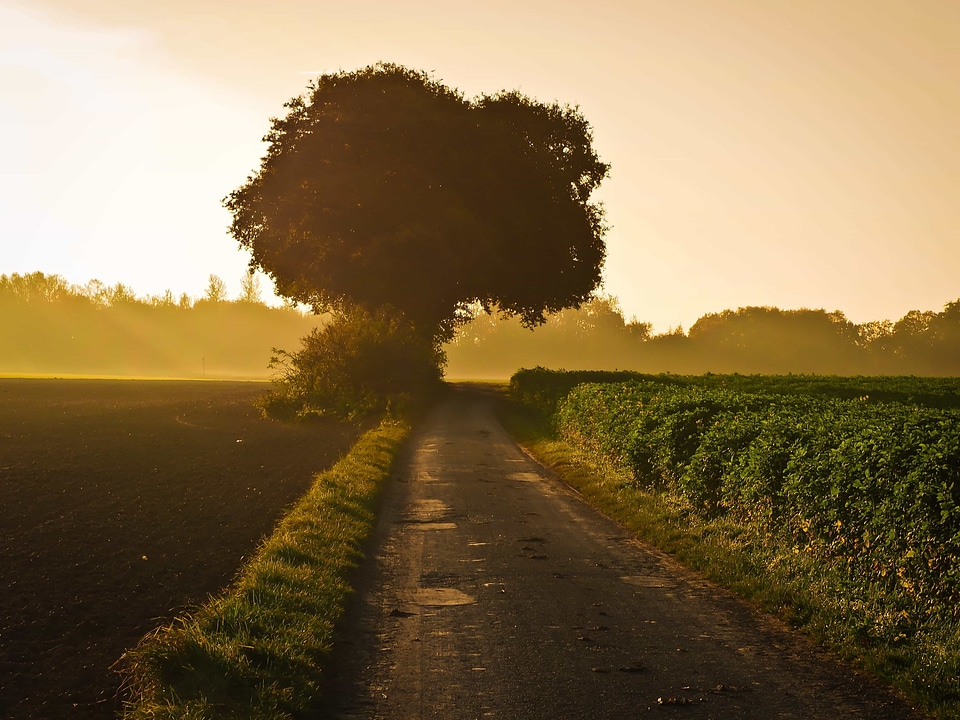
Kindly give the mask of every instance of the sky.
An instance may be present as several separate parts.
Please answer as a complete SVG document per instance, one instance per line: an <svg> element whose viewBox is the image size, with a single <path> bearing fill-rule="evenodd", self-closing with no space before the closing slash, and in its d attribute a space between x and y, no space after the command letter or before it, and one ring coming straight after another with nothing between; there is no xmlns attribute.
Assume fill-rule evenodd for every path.
<svg viewBox="0 0 960 720"><path fill-rule="evenodd" d="M609 224L604 291L617 297L626 316L652 323L656 332L688 327L703 314L752 305L839 310L854 322L899 318L911 309L935 311L960 296L960 3L944 0L460 0L358 0L347 4L319 0L0 0L0 273L55 272L80 285L93 278L148 294L203 295L210 273L221 276L235 297L249 258L226 232L230 217L220 201L258 168L270 120L317 75L387 61L425 71L469 96L515 88L540 101L577 105L593 127L595 149L612 168L600 191Z"/></svg>

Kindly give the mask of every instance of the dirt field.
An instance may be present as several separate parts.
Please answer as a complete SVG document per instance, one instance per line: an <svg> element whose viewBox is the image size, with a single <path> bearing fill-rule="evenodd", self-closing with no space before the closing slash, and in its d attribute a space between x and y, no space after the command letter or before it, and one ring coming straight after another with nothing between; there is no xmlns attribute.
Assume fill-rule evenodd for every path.
<svg viewBox="0 0 960 720"><path fill-rule="evenodd" d="M357 427L331 423L291 427L261 419L250 403L266 386L246 383L56 380L0 380L0 695L0 719L111 718L120 707L119 676L111 667L129 646L180 611L202 601L228 584L241 562L273 526L280 513L306 490L315 472L335 462L357 436Z"/></svg>

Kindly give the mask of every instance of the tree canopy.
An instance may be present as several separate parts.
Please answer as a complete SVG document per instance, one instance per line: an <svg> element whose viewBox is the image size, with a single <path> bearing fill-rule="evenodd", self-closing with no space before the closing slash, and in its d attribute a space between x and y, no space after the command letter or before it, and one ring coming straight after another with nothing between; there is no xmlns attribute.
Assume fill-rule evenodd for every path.
<svg viewBox="0 0 960 720"><path fill-rule="evenodd" d="M402 312L422 334L441 340L479 307L519 316L527 327L544 322L544 314L583 303L598 285L605 255L603 209L589 198L609 170L592 149L592 129L577 108L536 102L517 92L503 92L470 100L421 72L390 64L377 64L357 71L323 75L301 96L286 102L287 116L272 120L268 150L257 173L223 201L232 214L231 235L252 254L251 264L271 276L280 294L318 310L391 307Z"/></svg>

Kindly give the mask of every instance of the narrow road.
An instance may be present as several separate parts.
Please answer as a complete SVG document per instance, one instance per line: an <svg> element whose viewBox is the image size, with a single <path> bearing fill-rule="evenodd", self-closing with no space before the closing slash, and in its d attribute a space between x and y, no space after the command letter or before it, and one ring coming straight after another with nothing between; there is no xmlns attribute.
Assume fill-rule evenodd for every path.
<svg viewBox="0 0 960 720"><path fill-rule="evenodd" d="M421 428L388 493L381 521L379 550L364 572L327 692L326 718L471 718L538 719L670 717L697 718L824 718L911 718L911 709L863 678L813 649L810 644L651 548L637 542L525 456L499 425L483 392L459 387L434 409Z"/></svg>

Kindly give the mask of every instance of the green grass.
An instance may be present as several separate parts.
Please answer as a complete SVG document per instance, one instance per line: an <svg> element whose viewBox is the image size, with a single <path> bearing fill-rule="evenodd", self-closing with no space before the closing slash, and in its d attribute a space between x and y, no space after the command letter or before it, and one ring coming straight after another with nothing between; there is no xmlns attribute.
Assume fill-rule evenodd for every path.
<svg viewBox="0 0 960 720"><path fill-rule="evenodd" d="M671 554L720 585L805 632L840 657L866 670L938 719L960 718L960 623L941 614L923 623L910 622L905 615L892 609L882 593L852 586L842 571L758 529L726 518L705 519L693 510L688 501L669 490L652 491L639 486L626 472L559 440L544 412L504 399L497 410L508 431L536 457L594 505L638 537Z"/></svg>
<svg viewBox="0 0 960 720"><path fill-rule="evenodd" d="M350 452L328 471L318 474L310 491L290 510L226 592L192 613L155 632L124 656L123 663L131 698L123 716L129 720L239 718L254 720L277 720L301 716L318 703L323 666L331 648L334 630L344 611L351 590L348 580L362 558L362 547L372 531L376 499L410 426L405 422L388 420L364 434Z"/></svg>

